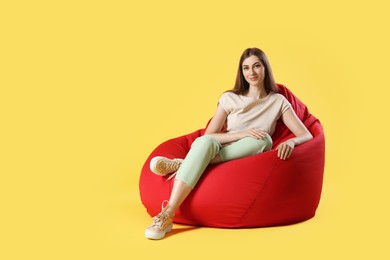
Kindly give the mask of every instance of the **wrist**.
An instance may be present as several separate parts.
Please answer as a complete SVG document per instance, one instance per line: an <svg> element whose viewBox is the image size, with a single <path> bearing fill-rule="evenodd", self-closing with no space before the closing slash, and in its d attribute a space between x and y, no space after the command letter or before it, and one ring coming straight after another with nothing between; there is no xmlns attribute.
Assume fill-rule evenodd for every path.
<svg viewBox="0 0 390 260"><path fill-rule="evenodd" d="M244 133L242 132L237 132L236 135L236 139L239 140L245 137Z"/></svg>
<svg viewBox="0 0 390 260"><path fill-rule="evenodd" d="M286 143L288 143L288 144L293 146L294 148L297 144L294 139L289 139L291 140L287 140Z"/></svg>

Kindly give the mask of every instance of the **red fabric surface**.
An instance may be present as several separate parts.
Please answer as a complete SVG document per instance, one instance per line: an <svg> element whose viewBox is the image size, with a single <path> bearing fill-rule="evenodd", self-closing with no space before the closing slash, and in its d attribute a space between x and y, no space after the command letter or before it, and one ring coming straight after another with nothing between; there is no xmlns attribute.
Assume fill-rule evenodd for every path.
<svg viewBox="0 0 390 260"><path fill-rule="evenodd" d="M278 122L273 137L273 150L264 153L211 166L207 168L195 188L176 213L174 220L177 223L202 226L230 228L275 226L295 223L306 220L314 216L320 200L323 179L325 152L325 142L323 129L320 123L314 116L310 114L306 106L284 86L278 83L280 93L289 100L298 116L313 135L313 139L295 148L291 157L285 161L279 159L275 148L280 142L293 136L283 122ZM168 182L167 177L161 177L152 173L149 168L150 160L156 156L164 156L170 158L184 158L194 140L203 134L205 129L201 129L192 133L168 140L156 147L147 159L141 171L139 186L141 200L150 216L160 213L162 201L168 199L173 186L173 179Z"/></svg>

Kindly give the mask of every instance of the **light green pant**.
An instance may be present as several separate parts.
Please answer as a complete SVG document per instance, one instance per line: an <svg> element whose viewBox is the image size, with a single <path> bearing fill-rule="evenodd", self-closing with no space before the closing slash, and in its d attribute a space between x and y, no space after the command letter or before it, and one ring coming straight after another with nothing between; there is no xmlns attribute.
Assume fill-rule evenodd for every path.
<svg viewBox="0 0 390 260"><path fill-rule="evenodd" d="M182 181L194 188L199 179L212 159L219 155L223 162L248 156L264 152L270 150L272 146L272 138L268 135L263 139L257 139L249 137L244 138L223 147L215 138L209 135L205 135L196 139L193 143L190 150L181 165L178 171L175 179Z"/></svg>

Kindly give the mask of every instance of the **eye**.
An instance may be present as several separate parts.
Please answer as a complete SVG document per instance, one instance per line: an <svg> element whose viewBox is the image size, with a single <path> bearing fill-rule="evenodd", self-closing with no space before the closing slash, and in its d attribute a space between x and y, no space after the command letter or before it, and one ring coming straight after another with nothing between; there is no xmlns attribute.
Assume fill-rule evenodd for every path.
<svg viewBox="0 0 390 260"><path fill-rule="evenodd" d="M255 67L258 68L262 66L260 64L256 64Z"/></svg>

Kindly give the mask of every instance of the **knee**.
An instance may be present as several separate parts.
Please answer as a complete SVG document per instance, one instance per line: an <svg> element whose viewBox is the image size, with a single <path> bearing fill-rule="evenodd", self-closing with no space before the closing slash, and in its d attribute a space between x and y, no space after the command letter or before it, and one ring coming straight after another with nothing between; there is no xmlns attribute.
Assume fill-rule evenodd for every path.
<svg viewBox="0 0 390 260"><path fill-rule="evenodd" d="M214 147L220 147L220 142L219 144L218 140L213 137L209 135L204 135L200 137L199 137L193 142L192 146L197 146Z"/></svg>
<svg viewBox="0 0 390 260"><path fill-rule="evenodd" d="M259 152L263 152L271 150L273 142L272 143L272 139L269 135L265 135L267 136L263 139L262 140L263 144L261 146L261 151Z"/></svg>
<svg viewBox="0 0 390 260"><path fill-rule="evenodd" d="M272 146L272 140L268 135L263 139L261 139L247 138L247 143L248 147L251 151L252 154L256 154L271 150Z"/></svg>

